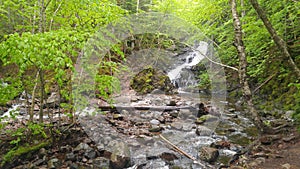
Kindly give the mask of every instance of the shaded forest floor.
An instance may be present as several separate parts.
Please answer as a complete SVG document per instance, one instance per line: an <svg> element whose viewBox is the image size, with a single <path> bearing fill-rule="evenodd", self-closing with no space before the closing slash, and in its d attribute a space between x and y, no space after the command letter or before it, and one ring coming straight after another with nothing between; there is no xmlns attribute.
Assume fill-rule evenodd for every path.
<svg viewBox="0 0 300 169"><path fill-rule="evenodd" d="M255 145L253 149L248 156L245 157L249 168L258 169L300 169L300 132L294 127L282 128L285 130L279 134L273 135L263 135L260 139L259 144Z"/></svg>

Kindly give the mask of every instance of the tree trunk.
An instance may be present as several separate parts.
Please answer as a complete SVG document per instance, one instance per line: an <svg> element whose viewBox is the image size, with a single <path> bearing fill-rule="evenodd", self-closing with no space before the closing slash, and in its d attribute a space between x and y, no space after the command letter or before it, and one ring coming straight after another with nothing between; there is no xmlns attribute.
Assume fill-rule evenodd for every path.
<svg viewBox="0 0 300 169"><path fill-rule="evenodd" d="M240 20L238 14L236 6L236 0L232 0L231 3L231 7L233 19L235 38L234 44L237 50L239 59L239 73L240 83L242 87L242 89L243 95L247 103L249 111L250 111L252 119L257 128L262 132L264 128L263 124L253 104L251 91L249 85L248 86L247 73L247 61L245 49L242 38L243 38L242 28Z"/></svg>
<svg viewBox="0 0 300 169"><path fill-rule="evenodd" d="M273 27L266 15L264 11L259 5L257 0L250 0L250 2L253 7L256 11L258 15L263 22L265 26L278 48L286 59L287 59L289 64L294 70L294 71L298 77L299 79L300 77L300 70L295 63L290 54L287 48L287 44L286 43L281 37L277 35L276 31Z"/></svg>
<svg viewBox="0 0 300 169"><path fill-rule="evenodd" d="M45 95L44 88L45 86L44 81L44 77L43 70L41 69L37 70L41 73L39 73L40 75L41 91L40 101L40 105L39 118L39 123L43 123L43 118L44 112L43 114L44 100Z"/></svg>

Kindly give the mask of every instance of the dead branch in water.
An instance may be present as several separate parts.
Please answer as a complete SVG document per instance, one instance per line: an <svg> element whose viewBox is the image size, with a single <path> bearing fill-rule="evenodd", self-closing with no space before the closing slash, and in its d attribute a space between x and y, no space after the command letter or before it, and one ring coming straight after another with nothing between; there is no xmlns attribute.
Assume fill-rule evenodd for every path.
<svg viewBox="0 0 300 169"><path fill-rule="evenodd" d="M172 143L163 136L160 134L159 133L159 137L172 147L173 149L181 154L182 154L188 158L194 161L193 162L193 163L201 165L201 167L206 168L208 167L213 168L211 165L205 165L201 163L194 157L190 155L183 150L178 147Z"/></svg>
<svg viewBox="0 0 300 169"><path fill-rule="evenodd" d="M113 106L108 105L106 106L101 106L97 107L104 111L108 111L120 109L127 110L133 109L140 110L157 110L170 111L184 109L197 110L197 108L190 106L183 106L179 107L175 106L123 106L111 105Z"/></svg>

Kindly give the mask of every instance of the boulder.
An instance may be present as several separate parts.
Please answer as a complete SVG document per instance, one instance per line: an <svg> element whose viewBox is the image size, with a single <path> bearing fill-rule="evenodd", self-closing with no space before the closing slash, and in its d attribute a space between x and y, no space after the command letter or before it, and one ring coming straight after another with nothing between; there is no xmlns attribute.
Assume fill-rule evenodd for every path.
<svg viewBox="0 0 300 169"><path fill-rule="evenodd" d="M174 86L171 82L169 78L163 71L154 69L154 68L150 66L144 69L134 76L130 83L130 87L138 93L136 94L145 94L150 93L156 89L158 89L166 93L166 94L170 94L174 93L175 86L174 88Z"/></svg>
<svg viewBox="0 0 300 169"><path fill-rule="evenodd" d="M201 147L200 151L199 152L199 156L201 160L211 163L213 163L218 159L219 155L219 153L217 149L209 147Z"/></svg>
<svg viewBox="0 0 300 169"><path fill-rule="evenodd" d="M110 167L116 169L122 169L130 166L130 152L129 148L124 142L116 140L114 140L110 142L108 146L112 154L111 153L110 160Z"/></svg>

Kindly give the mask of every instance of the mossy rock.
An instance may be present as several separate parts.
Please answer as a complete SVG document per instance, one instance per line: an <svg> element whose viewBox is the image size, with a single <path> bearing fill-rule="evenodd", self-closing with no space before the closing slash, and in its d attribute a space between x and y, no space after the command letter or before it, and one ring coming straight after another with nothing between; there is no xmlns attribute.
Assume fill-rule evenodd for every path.
<svg viewBox="0 0 300 169"><path fill-rule="evenodd" d="M24 155L37 151L42 148L47 146L50 145L51 142L49 141L44 141L46 142L42 142L35 145L28 145L17 147L12 149L3 156L2 161L0 165L0 167L2 167L6 168L7 167L3 167L8 163L11 163L18 158L23 155Z"/></svg>
<svg viewBox="0 0 300 169"><path fill-rule="evenodd" d="M138 94L144 94L151 93L154 89L158 89L163 91L167 94L173 94L175 89L174 85L171 82L169 78L163 71L154 69L154 68L150 66L144 69L134 76L130 83L130 87L135 90Z"/></svg>

